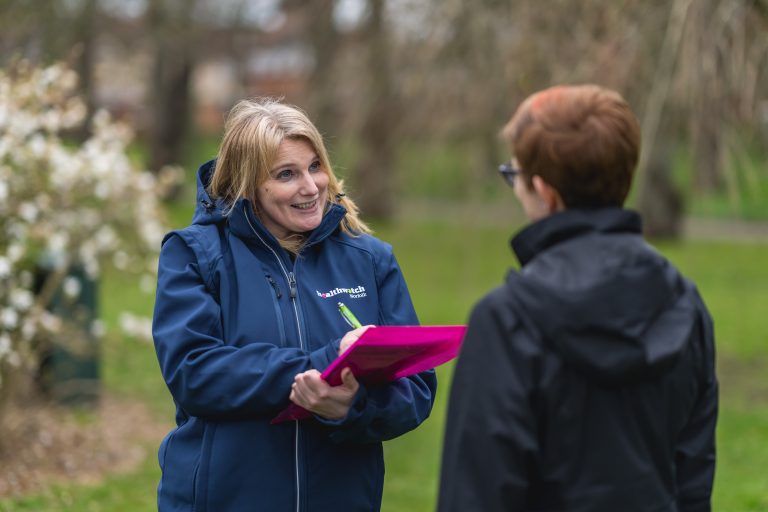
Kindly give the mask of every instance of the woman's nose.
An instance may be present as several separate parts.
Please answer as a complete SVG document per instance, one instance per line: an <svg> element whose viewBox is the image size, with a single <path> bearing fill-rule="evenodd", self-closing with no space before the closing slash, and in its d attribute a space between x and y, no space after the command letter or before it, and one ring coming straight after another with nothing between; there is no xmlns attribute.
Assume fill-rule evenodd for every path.
<svg viewBox="0 0 768 512"><path fill-rule="evenodd" d="M300 186L300 192L307 195L313 195L317 193L319 189L317 185L315 175L305 171L302 175L302 178Z"/></svg>

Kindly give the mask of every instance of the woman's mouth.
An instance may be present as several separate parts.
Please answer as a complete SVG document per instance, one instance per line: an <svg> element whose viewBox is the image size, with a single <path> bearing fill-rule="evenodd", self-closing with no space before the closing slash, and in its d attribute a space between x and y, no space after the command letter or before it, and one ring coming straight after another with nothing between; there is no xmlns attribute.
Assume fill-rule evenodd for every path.
<svg viewBox="0 0 768 512"><path fill-rule="evenodd" d="M317 205L317 199L308 202L292 204L291 206L294 208L301 210L309 210L313 208Z"/></svg>

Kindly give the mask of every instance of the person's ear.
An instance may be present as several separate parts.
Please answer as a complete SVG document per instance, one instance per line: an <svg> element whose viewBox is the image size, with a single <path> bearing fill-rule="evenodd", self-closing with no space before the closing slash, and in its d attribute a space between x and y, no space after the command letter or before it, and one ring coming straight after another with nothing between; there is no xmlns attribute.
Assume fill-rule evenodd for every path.
<svg viewBox="0 0 768 512"><path fill-rule="evenodd" d="M532 184L535 191L542 201L544 205L550 214L563 210L565 206L560 194L557 190L538 175L534 175L532 178Z"/></svg>

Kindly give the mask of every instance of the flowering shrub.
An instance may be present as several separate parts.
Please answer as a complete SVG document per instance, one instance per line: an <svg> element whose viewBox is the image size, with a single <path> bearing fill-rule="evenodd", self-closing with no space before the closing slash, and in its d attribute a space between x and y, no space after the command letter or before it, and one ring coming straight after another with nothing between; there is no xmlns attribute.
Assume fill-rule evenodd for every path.
<svg viewBox="0 0 768 512"><path fill-rule="evenodd" d="M71 338L72 321L49 307L55 296L74 301L82 291L81 281L72 277L73 268L95 280L108 260L121 271L151 276L156 270L156 258L164 228L159 201L165 186L174 186L173 180L136 169L125 152L132 135L127 127L112 121L106 112L98 112L93 120L93 135L81 144L68 143L65 134L83 123L86 111L83 102L74 93L77 82L76 73L60 64L38 69L22 62L0 73L0 394L3 388L2 375L12 368L34 370L39 363L36 346L40 340L57 336ZM98 321L90 321L88 336L100 336L103 330Z"/></svg>

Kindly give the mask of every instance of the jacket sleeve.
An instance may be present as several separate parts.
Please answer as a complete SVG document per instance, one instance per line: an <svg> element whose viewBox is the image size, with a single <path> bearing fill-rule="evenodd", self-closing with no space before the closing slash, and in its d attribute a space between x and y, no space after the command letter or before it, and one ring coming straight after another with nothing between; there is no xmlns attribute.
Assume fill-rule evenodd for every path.
<svg viewBox="0 0 768 512"><path fill-rule="evenodd" d="M331 344L310 353L297 348L283 348L267 341L253 343L241 348L224 343L219 305L208 291L198 269L195 254L179 236L172 236L164 243L159 259L157 291L153 322L153 338L163 377L175 401L186 413L197 416L233 419L272 415L289 403L290 390L296 374L314 368L324 369L336 356L338 345Z"/></svg>
<svg viewBox="0 0 768 512"><path fill-rule="evenodd" d="M535 350L526 348L531 339L516 320L510 317L509 308L500 308L492 293L480 302L471 314L467 332L454 372L446 420L437 511L445 512L525 510L529 481L527 470L538 450L537 423L531 400Z"/></svg>
<svg viewBox="0 0 768 512"><path fill-rule="evenodd" d="M703 374L701 390L688 423L680 433L677 441L675 466L677 470L678 505L680 512L709 512L711 508L711 498L715 467L715 432L718 409L718 384L715 373L714 334L711 320L702 301L699 299L703 311L701 324L702 328L702 348Z"/></svg>
<svg viewBox="0 0 768 512"><path fill-rule="evenodd" d="M330 436L335 441L377 442L394 438L415 428L429 416L434 402L437 384L434 369L408 377L399 379L385 386L372 388L361 387L347 416L337 421L318 418L320 422L333 428ZM376 265L379 302L379 325L418 325L418 320L404 279L399 266L390 248L382 260Z"/></svg>

